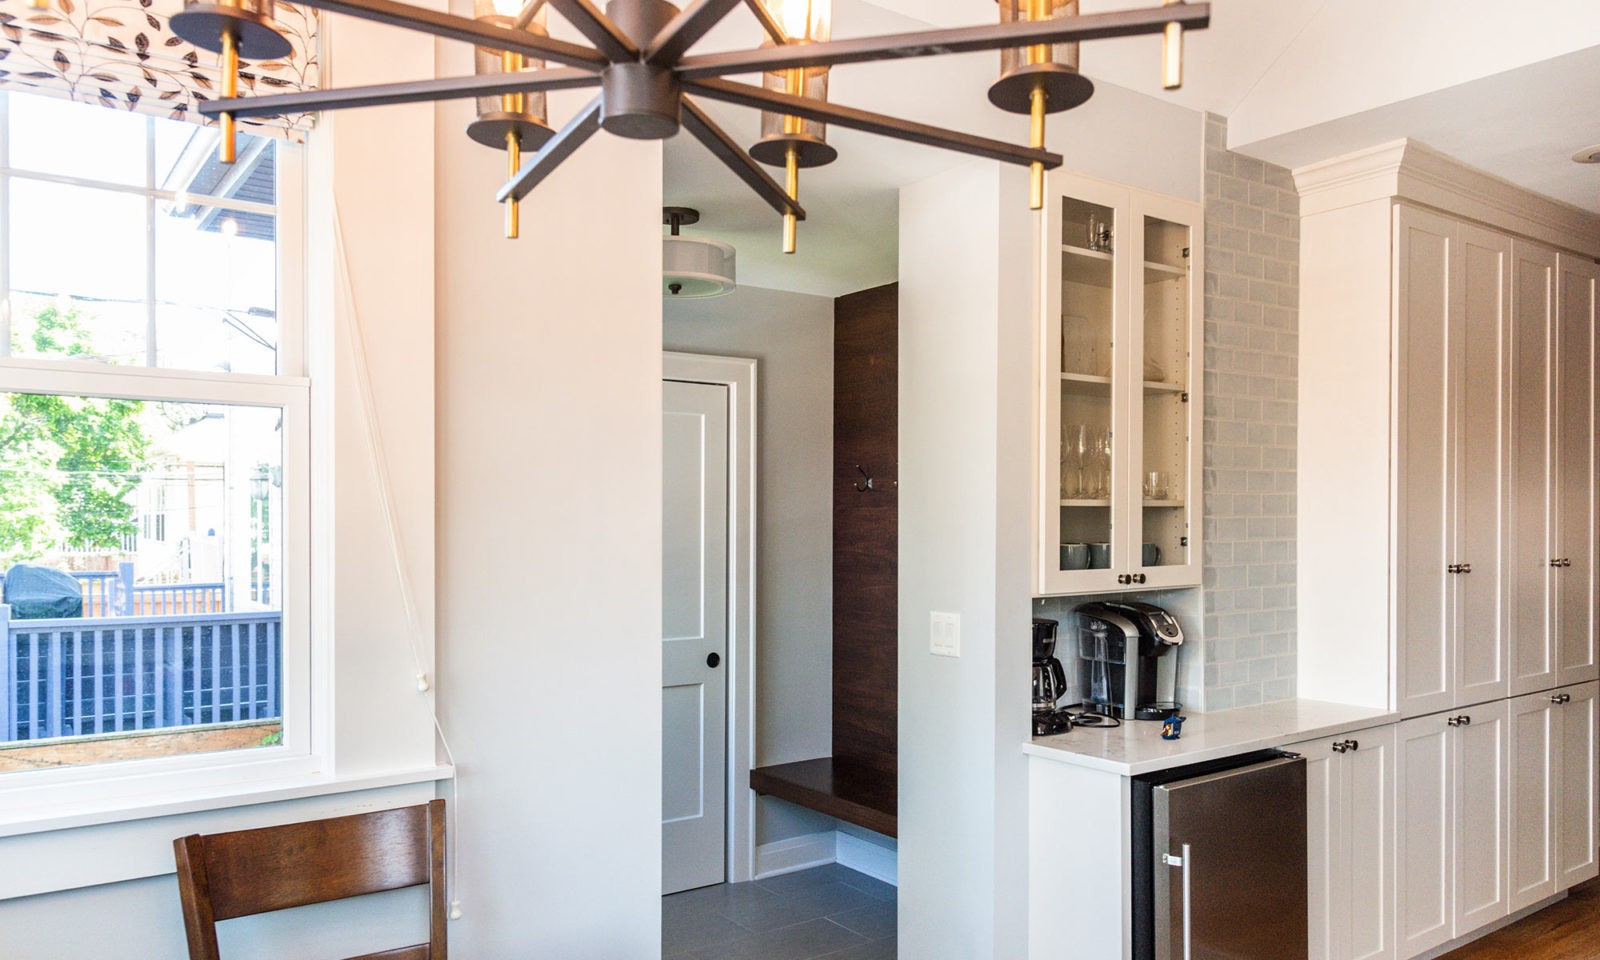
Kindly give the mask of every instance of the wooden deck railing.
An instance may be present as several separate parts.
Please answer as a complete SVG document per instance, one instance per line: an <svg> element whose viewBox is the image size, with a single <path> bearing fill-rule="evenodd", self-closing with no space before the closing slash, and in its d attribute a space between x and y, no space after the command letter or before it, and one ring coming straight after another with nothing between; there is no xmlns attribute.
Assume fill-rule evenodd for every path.
<svg viewBox="0 0 1600 960"><path fill-rule="evenodd" d="M281 612L273 611L60 619L11 620L10 606L0 605L0 635L5 641L0 657L0 742L171 728L257 719L275 719L281 717Z"/></svg>

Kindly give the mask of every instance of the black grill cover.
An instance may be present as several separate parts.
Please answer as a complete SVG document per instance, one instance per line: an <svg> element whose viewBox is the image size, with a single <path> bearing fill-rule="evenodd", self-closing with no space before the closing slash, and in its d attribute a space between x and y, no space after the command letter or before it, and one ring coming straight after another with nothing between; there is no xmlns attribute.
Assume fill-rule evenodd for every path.
<svg viewBox="0 0 1600 960"><path fill-rule="evenodd" d="M11 616L16 619L70 618L81 617L83 606L81 589L77 580L69 574L51 568L18 563L9 569L4 579L3 602L11 606Z"/></svg>

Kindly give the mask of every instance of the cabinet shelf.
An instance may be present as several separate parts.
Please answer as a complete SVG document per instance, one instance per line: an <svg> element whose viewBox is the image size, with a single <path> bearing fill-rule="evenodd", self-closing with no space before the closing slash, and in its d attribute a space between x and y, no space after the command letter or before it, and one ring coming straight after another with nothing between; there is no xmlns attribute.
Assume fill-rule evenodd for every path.
<svg viewBox="0 0 1600 960"><path fill-rule="evenodd" d="M1076 373L1061 373L1063 391L1075 396L1107 396L1112 381L1111 377ZM1180 394L1187 389L1183 384L1164 381L1142 381L1145 395Z"/></svg>
<svg viewBox="0 0 1600 960"><path fill-rule="evenodd" d="M1063 244L1062 271L1061 281L1065 282L1106 289L1110 289L1113 284L1113 257L1111 253Z"/></svg>
<svg viewBox="0 0 1600 960"><path fill-rule="evenodd" d="M1189 271L1183 266L1174 266L1154 261L1144 261L1144 282L1148 284L1187 277Z"/></svg>
<svg viewBox="0 0 1600 960"><path fill-rule="evenodd" d="M1110 499L1063 499L1059 501L1060 507L1079 508L1105 508L1110 506ZM1186 503L1182 500L1164 499L1160 500L1150 499L1145 499L1141 502L1145 508L1182 508Z"/></svg>

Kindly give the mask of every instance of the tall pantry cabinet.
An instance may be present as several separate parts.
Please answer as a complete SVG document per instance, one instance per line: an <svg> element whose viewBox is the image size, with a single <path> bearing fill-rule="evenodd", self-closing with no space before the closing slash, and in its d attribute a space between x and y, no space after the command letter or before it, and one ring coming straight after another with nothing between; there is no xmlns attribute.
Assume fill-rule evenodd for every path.
<svg viewBox="0 0 1600 960"><path fill-rule="evenodd" d="M1384 950L1327 949L1330 960L1369 956L1406 960L1453 942L1596 875L1596 438L1596 329L1600 217L1539 197L1406 140L1295 171L1301 199L1298 596L1300 697L1394 709L1393 909ZM1337 945L1357 903L1328 897L1325 944ZM1312 837L1329 833L1336 818L1308 823ZM1322 887L1345 882L1330 867Z"/></svg>

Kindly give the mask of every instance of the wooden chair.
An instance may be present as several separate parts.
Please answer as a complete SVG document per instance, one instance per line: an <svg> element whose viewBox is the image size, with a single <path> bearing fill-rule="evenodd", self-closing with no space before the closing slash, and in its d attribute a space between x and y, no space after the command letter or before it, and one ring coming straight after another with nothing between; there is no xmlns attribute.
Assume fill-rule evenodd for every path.
<svg viewBox="0 0 1600 960"><path fill-rule="evenodd" d="M211 835L192 835L174 840L177 871L191 960L218 960L217 921L424 884L430 886L430 937L427 943L357 957L350 960L447 960L444 800L434 800L428 804L352 816Z"/></svg>

